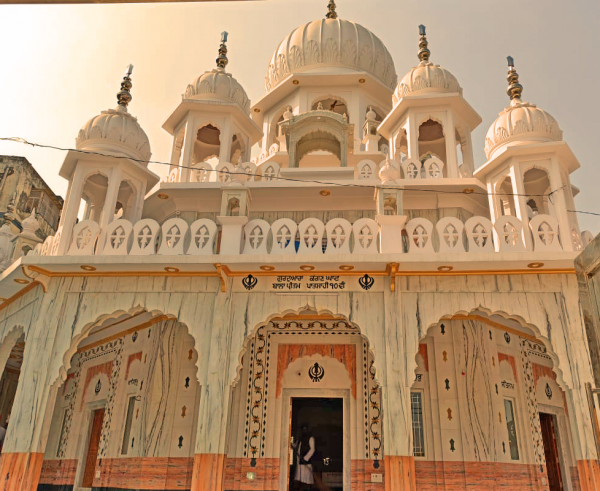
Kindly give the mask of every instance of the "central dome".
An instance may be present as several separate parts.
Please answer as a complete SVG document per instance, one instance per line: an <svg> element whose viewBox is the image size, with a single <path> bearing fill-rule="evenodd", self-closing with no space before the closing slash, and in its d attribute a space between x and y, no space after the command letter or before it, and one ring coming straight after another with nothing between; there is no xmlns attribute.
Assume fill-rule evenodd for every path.
<svg viewBox="0 0 600 491"><path fill-rule="evenodd" d="M397 78L393 60L389 52L381 40L370 31L357 23L337 18L333 19L329 18L310 22L296 29L284 38L272 56L266 78L266 89L268 93L291 73L316 71L325 67L340 67L369 73L379 80L392 91L395 87Z"/></svg>

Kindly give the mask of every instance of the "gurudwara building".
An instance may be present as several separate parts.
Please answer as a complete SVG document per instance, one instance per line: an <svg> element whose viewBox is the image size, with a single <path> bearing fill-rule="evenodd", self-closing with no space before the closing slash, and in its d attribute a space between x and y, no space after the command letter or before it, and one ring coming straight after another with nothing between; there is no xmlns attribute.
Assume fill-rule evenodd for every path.
<svg viewBox="0 0 600 491"><path fill-rule="evenodd" d="M84 124L59 173L69 184L58 231L7 267L0 279L1 423L8 422L0 465L1 491L143 490L180 491L288 490L417 491L591 491L600 489L598 426L593 402L594 378L574 262L590 235L579 230L569 175L580 167L554 117L523 98L515 65L509 57L507 104L486 134L486 162L475 168L471 135L482 119L466 100L458 80L430 54L424 26L419 27L418 63L399 79L389 51L373 33L357 23L339 18L331 0L325 17L296 28L276 48L267 69L265 94L253 106L240 83L227 70L226 32L218 52L217 66L194 79L163 126L173 140L169 171L163 180L148 169L151 143L130 110L131 70L123 79L116 109L107 109Z"/></svg>

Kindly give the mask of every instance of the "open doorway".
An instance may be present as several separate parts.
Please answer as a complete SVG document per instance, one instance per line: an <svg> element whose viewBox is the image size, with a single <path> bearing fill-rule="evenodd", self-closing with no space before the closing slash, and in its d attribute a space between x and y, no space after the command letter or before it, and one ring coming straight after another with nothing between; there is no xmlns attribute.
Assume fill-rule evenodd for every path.
<svg viewBox="0 0 600 491"><path fill-rule="evenodd" d="M88 447L83 477L81 486L84 488L92 488L94 480L96 476L96 468L97 458L105 410L103 407L92 412L88 442Z"/></svg>
<svg viewBox="0 0 600 491"><path fill-rule="evenodd" d="M292 398L291 406L291 436L292 444L290 459L290 479L289 490L343 491L344 462L343 431L344 415L342 398L314 398ZM304 465L301 459L308 454L311 458L306 460L311 466Z"/></svg>
<svg viewBox="0 0 600 491"><path fill-rule="evenodd" d="M539 415L545 456L548 481L550 491L563 491L564 488L562 475L556 418L554 415L540 412Z"/></svg>

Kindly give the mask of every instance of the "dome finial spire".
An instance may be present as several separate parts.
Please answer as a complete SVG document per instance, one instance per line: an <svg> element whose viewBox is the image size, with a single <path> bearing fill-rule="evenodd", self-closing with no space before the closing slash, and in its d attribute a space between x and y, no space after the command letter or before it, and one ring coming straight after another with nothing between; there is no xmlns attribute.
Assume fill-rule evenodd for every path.
<svg viewBox="0 0 600 491"><path fill-rule="evenodd" d="M420 59L421 63L425 64L429 62L430 52L428 48L428 42L426 36L426 27L423 25L419 25L419 29L420 39L419 45L418 58Z"/></svg>
<svg viewBox="0 0 600 491"><path fill-rule="evenodd" d="M219 55L216 60L217 67L223 69L227 66L228 62L226 41L227 43L228 34L225 30L221 34L221 43L218 51Z"/></svg>
<svg viewBox="0 0 600 491"><path fill-rule="evenodd" d="M132 99L132 96L130 90L132 87L131 76L133 69L133 65L131 64L127 67L127 71L121 83L121 90L117 93L118 105L126 111L129 103Z"/></svg>
<svg viewBox="0 0 600 491"><path fill-rule="evenodd" d="M336 10L336 5L334 0L329 0L328 6L328 11L326 15L326 19L337 19L338 16Z"/></svg>
<svg viewBox="0 0 600 491"><path fill-rule="evenodd" d="M519 82L519 76L514 66L514 59L510 56L508 56L507 59L509 70L508 69L507 80L509 84L507 89L507 93L512 101L515 100L520 100L523 89L522 85Z"/></svg>

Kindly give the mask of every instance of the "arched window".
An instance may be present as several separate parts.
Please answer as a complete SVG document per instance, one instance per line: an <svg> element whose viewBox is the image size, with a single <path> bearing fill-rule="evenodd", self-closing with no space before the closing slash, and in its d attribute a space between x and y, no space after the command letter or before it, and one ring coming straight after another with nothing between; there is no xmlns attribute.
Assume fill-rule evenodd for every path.
<svg viewBox="0 0 600 491"><path fill-rule="evenodd" d="M211 124L208 124L201 127L198 131L194 143L194 147L192 164L198 163L212 159L219 159L220 153L220 130Z"/></svg>
<svg viewBox="0 0 600 491"><path fill-rule="evenodd" d="M309 165L312 167L319 166L329 167L334 166L339 166L341 161L341 145L338 139L334 135L320 130L316 130L303 136L299 141L297 147L298 168ZM304 158L310 156L310 160Z"/></svg>
<svg viewBox="0 0 600 491"><path fill-rule="evenodd" d="M244 144L242 140L239 135L235 135L232 137L232 141L230 155L230 159L229 161L235 165L239 162L244 161L245 157L245 151Z"/></svg>
<svg viewBox="0 0 600 491"><path fill-rule="evenodd" d="M496 185L496 193L498 197L499 209L497 215L500 216L516 216L515 207L515 200L512 183L510 176L507 176Z"/></svg>
<svg viewBox="0 0 600 491"><path fill-rule="evenodd" d="M446 146L443 126L439 122L429 119L419 126L418 139L418 151L419 159L422 163L430 157L435 155L443 161L445 165L447 163ZM444 166L444 177L447 177L446 170L446 166Z"/></svg>
<svg viewBox="0 0 600 491"><path fill-rule="evenodd" d="M547 173L545 170L533 167L524 173L523 177L524 191L527 196L526 200L528 206L534 214L553 214L553 205L549 197L550 189L550 181Z"/></svg>
<svg viewBox="0 0 600 491"><path fill-rule="evenodd" d="M345 115L349 121L350 115L348 109L347 103L343 99L332 96L326 96L313 102L311 110L319 110L317 109L328 110L334 112L341 115Z"/></svg>

